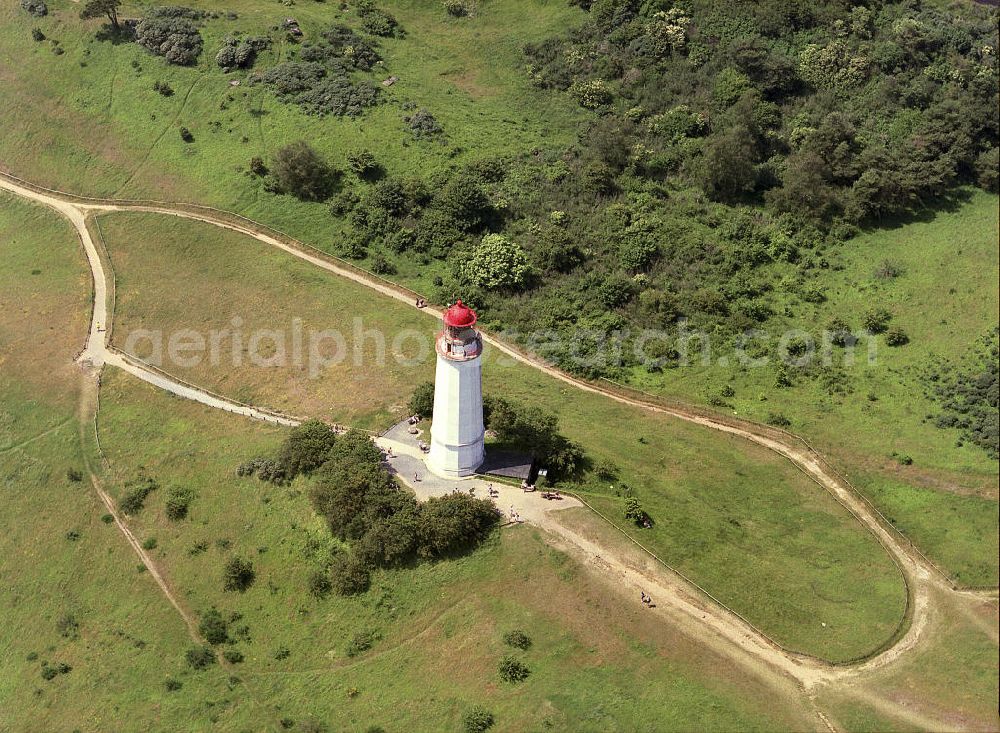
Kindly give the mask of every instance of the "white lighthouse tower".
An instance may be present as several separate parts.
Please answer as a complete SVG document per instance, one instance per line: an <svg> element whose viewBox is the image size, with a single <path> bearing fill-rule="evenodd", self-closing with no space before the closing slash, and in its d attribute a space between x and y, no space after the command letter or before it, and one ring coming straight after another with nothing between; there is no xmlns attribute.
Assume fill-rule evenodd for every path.
<svg viewBox="0 0 1000 733"><path fill-rule="evenodd" d="M428 461L431 470L440 475L458 477L472 475L484 460L484 432L481 369L482 338L474 328L477 318L475 313L459 300L443 314L444 329L436 339L437 358L431 444Z"/></svg>

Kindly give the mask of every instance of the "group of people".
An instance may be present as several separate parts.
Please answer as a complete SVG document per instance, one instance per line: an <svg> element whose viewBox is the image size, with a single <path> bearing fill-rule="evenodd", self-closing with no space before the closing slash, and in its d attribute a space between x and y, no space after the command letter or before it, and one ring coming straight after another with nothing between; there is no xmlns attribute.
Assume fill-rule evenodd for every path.
<svg viewBox="0 0 1000 733"><path fill-rule="evenodd" d="M423 308L427 306L427 302L426 299L422 298L417 298L415 302L415 306L418 308Z"/></svg>
<svg viewBox="0 0 1000 733"><path fill-rule="evenodd" d="M648 608L654 608L655 606L652 600L651 596L647 595L644 591L641 591L641 600L644 606Z"/></svg>
<svg viewBox="0 0 1000 733"><path fill-rule="evenodd" d="M535 492L536 488L535 484L529 484L526 480L522 480L521 485L522 491L527 492Z"/></svg>
<svg viewBox="0 0 1000 733"><path fill-rule="evenodd" d="M518 523L523 523L524 520L521 518L519 514L515 509L512 504L510 508L509 515L510 521Z"/></svg>

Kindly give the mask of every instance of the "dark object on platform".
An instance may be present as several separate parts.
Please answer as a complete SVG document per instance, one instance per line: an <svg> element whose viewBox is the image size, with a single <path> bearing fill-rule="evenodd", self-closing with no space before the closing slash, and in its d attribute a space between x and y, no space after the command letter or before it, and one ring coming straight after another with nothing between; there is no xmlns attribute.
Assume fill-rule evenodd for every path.
<svg viewBox="0 0 1000 733"><path fill-rule="evenodd" d="M523 480L530 480L534 478L534 469L533 460L530 455L516 452L491 450L487 445L484 463L476 471L480 474L492 475Z"/></svg>

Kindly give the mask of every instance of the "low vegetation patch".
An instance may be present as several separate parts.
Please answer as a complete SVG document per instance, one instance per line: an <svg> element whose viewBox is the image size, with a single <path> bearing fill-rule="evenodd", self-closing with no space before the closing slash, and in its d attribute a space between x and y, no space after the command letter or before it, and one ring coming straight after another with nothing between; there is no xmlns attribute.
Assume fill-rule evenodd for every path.
<svg viewBox="0 0 1000 733"><path fill-rule="evenodd" d="M118 500L118 508L127 515L134 515L143 509L147 497L159 487L155 479L142 473L125 484L122 497Z"/></svg>

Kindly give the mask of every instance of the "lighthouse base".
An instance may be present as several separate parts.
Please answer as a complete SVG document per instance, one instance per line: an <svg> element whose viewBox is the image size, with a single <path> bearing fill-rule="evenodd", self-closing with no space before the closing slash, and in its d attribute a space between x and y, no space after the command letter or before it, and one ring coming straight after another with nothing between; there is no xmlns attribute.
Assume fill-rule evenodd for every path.
<svg viewBox="0 0 1000 733"><path fill-rule="evenodd" d="M478 469L484 462L483 440L468 445L460 446L437 443L432 439L430 452L428 456L427 465L436 474L450 478L462 478L476 474Z"/></svg>

